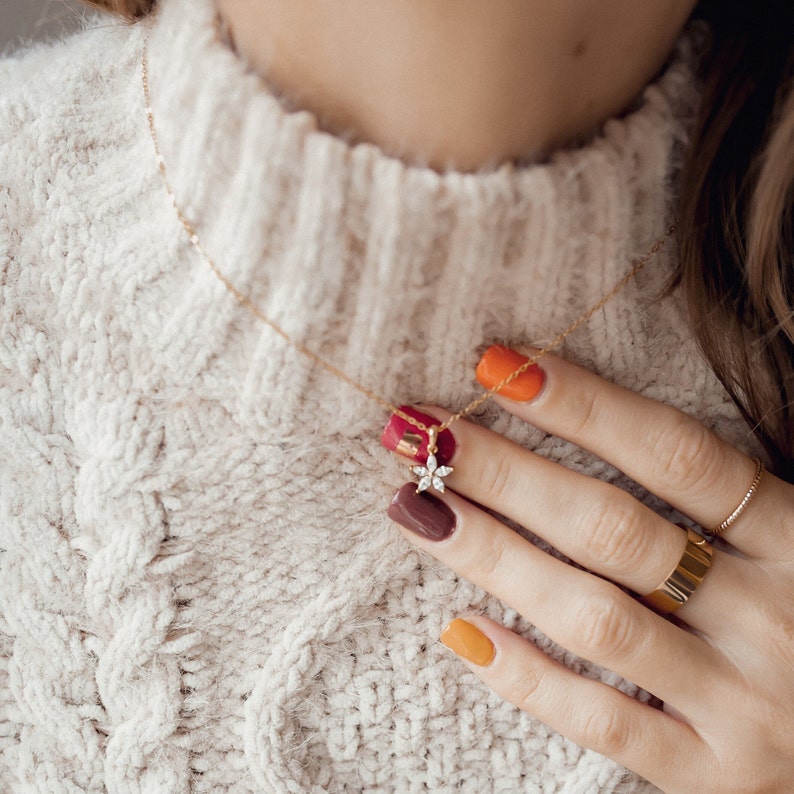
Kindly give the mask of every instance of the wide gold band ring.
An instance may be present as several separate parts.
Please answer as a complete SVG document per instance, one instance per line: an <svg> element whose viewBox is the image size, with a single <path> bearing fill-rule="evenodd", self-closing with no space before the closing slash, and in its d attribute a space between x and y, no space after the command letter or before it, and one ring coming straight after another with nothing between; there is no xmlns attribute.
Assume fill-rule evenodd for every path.
<svg viewBox="0 0 794 794"><path fill-rule="evenodd" d="M686 528L687 532L687 542L683 555L677 565L655 591L643 597L643 601L658 612L665 614L674 612L685 603L702 581L712 562L713 552L711 543L690 528Z"/></svg>
<svg viewBox="0 0 794 794"><path fill-rule="evenodd" d="M751 500L757 492L763 474L765 469L763 463L759 458L755 459L756 468L754 476L750 486L748 490L735 509L718 525L714 528L708 531L710 535L718 536L734 523L747 507Z"/></svg>

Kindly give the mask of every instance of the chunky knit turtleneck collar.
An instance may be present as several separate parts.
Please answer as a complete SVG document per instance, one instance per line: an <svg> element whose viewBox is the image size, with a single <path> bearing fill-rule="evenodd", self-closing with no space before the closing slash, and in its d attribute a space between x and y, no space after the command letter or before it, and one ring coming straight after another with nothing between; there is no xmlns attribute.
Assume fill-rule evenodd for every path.
<svg viewBox="0 0 794 794"><path fill-rule="evenodd" d="M623 119L611 120L587 146L557 153L546 163L521 167L508 164L486 174L439 173L386 156L373 144L352 145L319 129L311 113L287 111L258 76L251 74L218 35L212 0L163 0L151 31L150 62L152 101L163 153L181 207L196 224L204 246L235 285L297 339L330 357L356 379L396 400L433 400L455 405L473 393L467 375L481 345L497 339L523 341L548 339L599 298L666 229L670 213L668 184L695 96L688 55L679 51L663 76L645 92L637 109ZM171 350L195 343L184 336L198 314L202 319L204 361L229 345L224 327L240 312L204 263L194 258L191 274L160 341ZM607 307L602 342L612 361L621 342L609 339L611 316L620 311L619 333L632 333L633 313L617 300ZM279 375L264 362L253 363L246 382L256 395ZM407 352L418 337L425 353ZM416 371L432 368L433 378L417 377ZM174 222L173 234L186 242L183 230ZM647 268L664 270L664 256Z"/></svg>

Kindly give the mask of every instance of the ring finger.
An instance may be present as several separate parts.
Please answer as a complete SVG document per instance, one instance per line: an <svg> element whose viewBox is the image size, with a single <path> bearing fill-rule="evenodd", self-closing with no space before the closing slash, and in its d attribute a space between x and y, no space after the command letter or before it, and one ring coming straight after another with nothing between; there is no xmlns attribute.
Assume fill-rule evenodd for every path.
<svg viewBox="0 0 794 794"><path fill-rule="evenodd" d="M652 592L664 581L681 558L687 541L686 533L658 515L629 494L614 486L572 471L536 455L485 428L461 421L454 425L455 450L450 463L462 462L446 481L455 491L506 516L545 540L565 555L592 571L619 583L642 595ZM725 628L726 593L740 598L743 583L742 560L715 550L712 566L697 592L677 613L692 626L710 634ZM438 409L431 409L438 420L443 421L448 415Z"/></svg>
<svg viewBox="0 0 794 794"><path fill-rule="evenodd" d="M496 519L454 493L446 493L443 498L417 493L413 483L401 488L389 510L389 515L407 530L412 541L464 577L483 588L519 612L560 645L619 674L660 697L686 716L702 715L703 703L716 702L704 689L724 687L732 672L719 651L696 635L686 632L639 604L614 585L542 552ZM686 676L670 675L682 658L691 670L709 670L706 682L698 675Z"/></svg>

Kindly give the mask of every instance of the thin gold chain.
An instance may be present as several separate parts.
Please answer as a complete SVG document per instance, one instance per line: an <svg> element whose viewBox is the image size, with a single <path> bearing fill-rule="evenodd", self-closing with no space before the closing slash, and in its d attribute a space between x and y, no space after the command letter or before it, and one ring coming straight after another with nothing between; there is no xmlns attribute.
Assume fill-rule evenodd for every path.
<svg viewBox="0 0 794 794"><path fill-rule="evenodd" d="M317 354L290 335L267 316L229 281L203 246L194 225L181 209L171 184L160 146L155 124L150 92L147 33L141 60L142 80L148 124L159 170L172 205L181 224L187 233L191 244L219 280L238 302L300 353L368 398L423 432L430 433L431 427L409 415L399 407L354 379L335 365ZM601 299L513 372L493 387L483 393L442 423L432 426L435 437L455 422L471 413L536 363L590 318L631 281L648 261L656 255L677 228L673 223L666 232Z"/></svg>

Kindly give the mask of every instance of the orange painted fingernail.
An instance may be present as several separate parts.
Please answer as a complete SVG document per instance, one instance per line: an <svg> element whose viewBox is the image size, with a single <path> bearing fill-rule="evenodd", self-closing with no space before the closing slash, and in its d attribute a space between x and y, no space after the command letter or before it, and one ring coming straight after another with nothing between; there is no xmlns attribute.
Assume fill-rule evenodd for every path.
<svg viewBox="0 0 794 794"><path fill-rule="evenodd" d="M476 367L476 377L479 383L487 389L492 389L509 376L523 364L527 362L528 358L506 347L499 345L492 345L485 353ZM531 400L540 392L545 380L545 373L537 364L533 365L511 382L503 387L497 394L513 400L524 402Z"/></svg>
<svg viewBox="0 0 794 794"><path fill-rule="evenodd" d="M493 660L496 653L495 647L490 639L473 624L463 619L458 618L454 620L445 628L440 637L441 643L461 657L479 666L488 666Z"/></svg>

